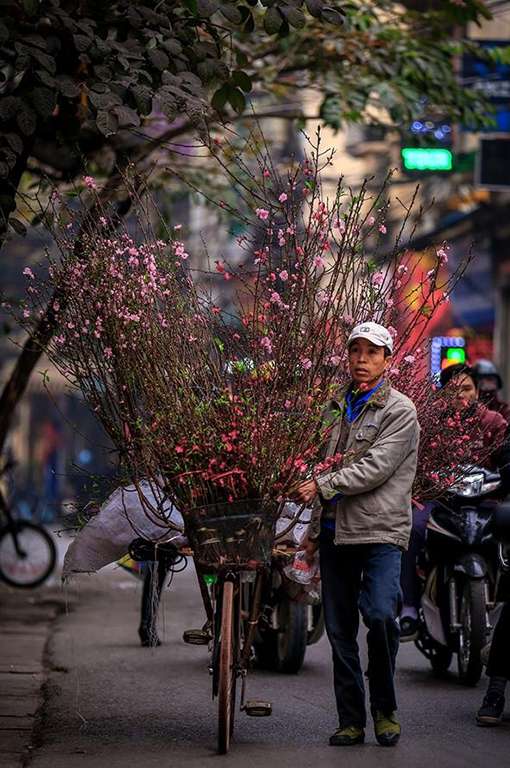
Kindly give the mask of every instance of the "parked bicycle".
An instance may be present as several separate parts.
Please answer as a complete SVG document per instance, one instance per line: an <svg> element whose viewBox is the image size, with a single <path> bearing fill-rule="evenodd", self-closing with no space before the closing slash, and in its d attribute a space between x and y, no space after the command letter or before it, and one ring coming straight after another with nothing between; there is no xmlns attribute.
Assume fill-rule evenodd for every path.
<svg viewBox="0 0 510 768"><path fill-rule="evenodd" d="M0 579L11 586L19 588L33 588L39 586L47 580L55 568L57 554L55 544L50 534L39 524L26 520L19 520L15 518L8 502L0 489L0 514L3 520L3 524L0 528ZM6 463L0 472L0 478L14 466L14 462L10 461Z"/></svg>

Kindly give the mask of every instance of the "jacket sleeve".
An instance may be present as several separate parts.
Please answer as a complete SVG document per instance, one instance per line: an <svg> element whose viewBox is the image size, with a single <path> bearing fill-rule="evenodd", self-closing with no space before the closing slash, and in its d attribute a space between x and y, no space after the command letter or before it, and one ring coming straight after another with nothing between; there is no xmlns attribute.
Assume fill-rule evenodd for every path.
<svg viewBox="0 0 510 768"><path fill-rule="evenodd" d="M419 436L419 429L416 412L412 407L405 406L397 413L389 412L373 444L360 459L341 469L317 479L317 483L322 497L327 500L332 498L340 492L346 495L354 495L371 491L384 483L395 471L400 465L414 443L417 447Z"/></svg>

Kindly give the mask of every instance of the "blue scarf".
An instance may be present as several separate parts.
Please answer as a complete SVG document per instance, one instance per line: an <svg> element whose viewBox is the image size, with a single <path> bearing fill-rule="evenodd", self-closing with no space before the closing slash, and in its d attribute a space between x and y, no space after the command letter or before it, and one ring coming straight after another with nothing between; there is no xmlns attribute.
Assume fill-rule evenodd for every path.
<svg viewBox="0 0 510 768"><path fill-rule="evenodd" d="M348 423L353 423L359 416L370 398L383 384L383 380L382 380L371 389L365 392L359 393L357 389L351 387L345 397L345 403L344 414Z"/></svg>

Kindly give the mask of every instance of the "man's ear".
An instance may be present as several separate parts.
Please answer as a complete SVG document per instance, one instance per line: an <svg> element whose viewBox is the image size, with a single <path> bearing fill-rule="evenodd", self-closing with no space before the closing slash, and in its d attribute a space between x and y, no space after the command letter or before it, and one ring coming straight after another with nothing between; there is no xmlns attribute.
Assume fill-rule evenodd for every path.
<svg viewBox="0 0 510 768"><path fill-rule="evenodd" d="M391 355L390 355L385 358L385 362L384 371L386 373L390 367L392 363L392 359L393 359Z"/></svg>

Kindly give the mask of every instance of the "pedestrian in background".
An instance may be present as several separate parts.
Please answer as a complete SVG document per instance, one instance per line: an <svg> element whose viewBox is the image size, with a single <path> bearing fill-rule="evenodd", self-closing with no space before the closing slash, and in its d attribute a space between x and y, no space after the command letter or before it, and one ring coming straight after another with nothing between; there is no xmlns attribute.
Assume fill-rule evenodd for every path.
<svg viewBox="0 0 510 768"><path fill-rule="evenodd" d="M384 746L395 746L402 731L396 715L397 704L394 682L395 663L399 644L400 576L402 551L407 547L411 526L411 491L416 471L419 428L415 406L408 398L391 387L384 375L392 362L393 338L386 328L374 322L367 322L355 327L348 340L349 366L352 381L331 405L332 429L327 455L343 454L342 468L299 485L292 498L307 504L318 495L322 510L305 544L310 557L320 546L320 562L326 630L333 650L334 680L339 726L330 739L331 746L348 746L362 743L365 737L366 713L364 682L357 641L360 610L368 631L368 678L371 710L377 741Z"/></svg>

